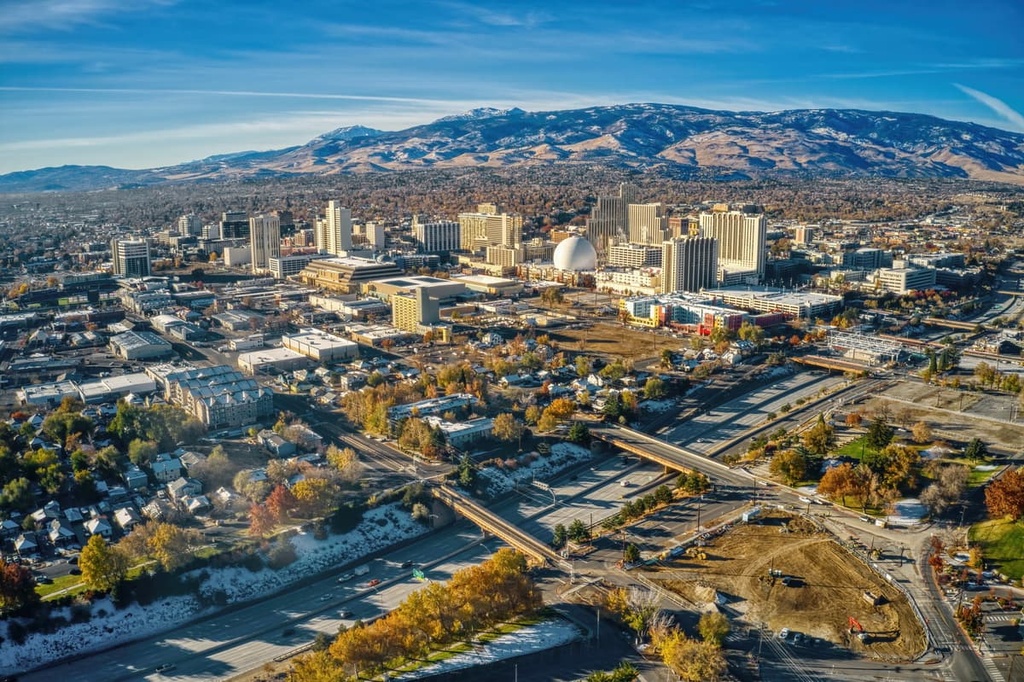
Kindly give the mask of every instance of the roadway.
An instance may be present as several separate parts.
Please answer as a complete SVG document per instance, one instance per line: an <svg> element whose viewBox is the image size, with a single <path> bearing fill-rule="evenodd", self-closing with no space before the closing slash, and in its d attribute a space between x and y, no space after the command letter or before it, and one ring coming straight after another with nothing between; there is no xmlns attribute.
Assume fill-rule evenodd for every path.
<svg viewBox="0 0 1024 682"><path fill-rule="evenodd" d="M829 376L819 372L802 372L784 377L678 424L663 428L658 436L671 443L685 444L688 449L701 454L708 454L722 442L738 436L766 420L769 413L783 414L782 407L789 403L795 411L801 409L795 402L801 398L809 400L823 390L831 390L840 386L846 381L843 377Z"/></svg>
<svg viewBox="0 0 1024 682"><path fill-rule="evenodd" d="M461 568L480 563L501 545L497 540L481 541L479 529L464 522L435 532L414 543L365 563L371 570L366 575L338 584L339 571L334 571L309 584L293 587L275 596L221 612L158 635L21 676L21 680L31 682L80 682L132 680L215 680L239 674L308 643L319 632L335 635L339 624L351 625L355 618L366 620L390 611L422 584L411 578L411 569L400 569L400 564L410 559L432 580L444 581ZM164 676L154 671L157 666L170 663L176 667ZM367 589L366 580L382 580L375 589ZM342 619L338 612L349 609L353 615Z"/></svg>

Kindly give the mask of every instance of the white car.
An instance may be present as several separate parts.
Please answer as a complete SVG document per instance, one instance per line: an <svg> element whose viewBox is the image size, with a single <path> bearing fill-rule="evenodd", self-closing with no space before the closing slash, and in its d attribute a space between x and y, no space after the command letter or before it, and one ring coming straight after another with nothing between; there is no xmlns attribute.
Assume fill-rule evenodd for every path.
<svg viewBox="0 0 1024 682"><path fill-rule="evenodd" d="M778 639L783 640L787 640L790 634L789 628L782 628L778 634Z"/></svg>

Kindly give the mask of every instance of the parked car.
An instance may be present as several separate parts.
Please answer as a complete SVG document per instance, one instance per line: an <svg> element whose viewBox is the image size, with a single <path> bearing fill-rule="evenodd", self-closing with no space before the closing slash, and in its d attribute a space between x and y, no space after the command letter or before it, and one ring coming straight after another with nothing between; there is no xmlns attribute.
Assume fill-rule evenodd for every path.
<svg viewBox="0 0 1024 682"><path fill-rule="evenodd" d="M414 564L411 560L407 560L403 562L402 561L401 568L404 568L402 569L412 568Z"/></svg>
<svg viewBox="0 0 1024 682"><path fill-rule="evenodd" d="M367 586L371 588L376 586L380 584L381 580L377 578L375 578L368 581Z"/></svg>
<svg viewBox="0 0 1024 682"><path fill-rule="evenodd" d="M341 583L346 582L352 579L354 574L350 573L344 573L338 578L338 582Z"/></svg>
<svg viewBox="0 0 1024 682"><path fill-rule="evenodd" d="M783 640L788 639L790 632L789 628L782 628L778 634L778 639Z"/></svg>

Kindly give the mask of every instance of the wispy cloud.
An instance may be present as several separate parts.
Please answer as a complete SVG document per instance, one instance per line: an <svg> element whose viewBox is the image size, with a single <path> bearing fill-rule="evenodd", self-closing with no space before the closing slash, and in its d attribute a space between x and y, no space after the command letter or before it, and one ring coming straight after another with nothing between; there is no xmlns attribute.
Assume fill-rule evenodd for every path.
<svg viewBox="0 0 1024 682"><path fill-rule="evenodd" d="M252 97L357 101L372 101L419 104L450 104L450 100L390 96L360 95L325 93L275 92L240 90L162 89L148 88L80 88L13 86L0 86L0 91L17 92L91 93L118 94L176 94L231 97Z"/></svg>
<svg viewBox="0 0 1024 682"><path fill-rule="evenodd" d="M6 3L0 15L0 32L7 33L25 30L45 29L56 31L70 31L79 25L97 23L101 21L103 17L123 12L146 10L156 6L165 6L174 4L175 0L62 0L14 0Z"/></svg>
<svg viewBox="0 0 1024 682"><path fill-rule="evenodd" d="M954 83L955 87L984 105L988 107L1017 130L1024 131L1024 115L1017 111L1001 100L993 96L975 89L960 84Z"/></svg>

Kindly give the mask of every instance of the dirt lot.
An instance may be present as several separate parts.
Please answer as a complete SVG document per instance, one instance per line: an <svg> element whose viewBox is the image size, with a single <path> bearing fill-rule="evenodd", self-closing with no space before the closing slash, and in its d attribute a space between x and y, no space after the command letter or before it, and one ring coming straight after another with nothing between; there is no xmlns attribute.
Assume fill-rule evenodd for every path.
<svg viewBox="0 0 1024 682"><path fill-rule="evenodd" d="M1007 421L1014 413L1013 408L1015 397L965 392L913 382L901 382L885 392L881 399L874 399L862 405L865 412L870 413L877 409L883 400L887 403L891 414L895 417L906 411L909 425L923 420L931 427L936 437L955 443L965 443L975 437L980 438L996 451L1016 454L1024 440L1024 416L1018 416L1020 423L1012 424Z"/></svg>
<svg viewBox="0 0 1024 682"><path fill-rule="evenodd" d="M690 347L687 338L677 338L664 334L659 334L646 330L625 327L617 323L595 322L590 328L576 329L541 330L561 345L574 350L579 349L578 342L584 341L583 350L592 353L604 354L610 357L621 357L635 361L651 358L658 358L662 350L666 348L675 351Z"/></svg>
<svg viewBox="0 0 1024 682"><path fill-rule="evenodd" d="M785 626L792 631L819 638L874 658L893 661L911 660L926 648L925 634L910 605L898 590L888 585L867 566L847 552L826 534L818 532L801 519L777 512L763 518L760 524L741 525L713 541L705 550L706 560L683 558L646 576L702 608L714 600L716 592L752 626L763 622L775 633ZM866 644L849 634L848 616L855 617L872 637ZM768 577L772 567L799 579L799 586L784 586L781 579ZM883 598L880 606L872 606L862 596L868 590Z"/></svg>

